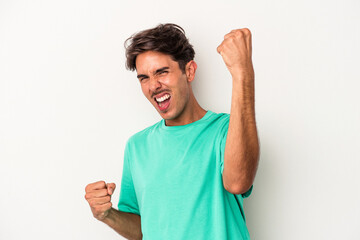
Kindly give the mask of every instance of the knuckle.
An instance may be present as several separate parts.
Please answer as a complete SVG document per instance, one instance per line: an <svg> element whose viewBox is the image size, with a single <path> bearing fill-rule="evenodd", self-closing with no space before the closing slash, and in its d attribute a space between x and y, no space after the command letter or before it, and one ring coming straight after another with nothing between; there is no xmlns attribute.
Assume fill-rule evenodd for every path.
<svg viewBox="0 0 360 240"><path fill-rule="evenodd" d="M100 193L101 193L102 196L106 196L108 194L108 190L106 189L102 189Z"/></svg>
<svg viewBox="0 0 360 240"><path fill-rule="evenodd" d="M89 199L87 200L89 204L91 207L95 207L95 203L94 203L93 199Z"/></svg>
<svg viewBox="0 0 360 240"><path fill-rule="evenodd" d="M245 34L243 31L239 30L236 35L238 36L236 37L243 38Z"/></svg>
<svg viewBox="0 0 360 240"><path fill-rule="evenodd" d="M246 36L247 36L251 35L251 31L247 28L243 28L243 31Z"/></svg>
<svg viewBox="0 0 360 240"><path fill-rule="evenodd" d="M234 40L234 36L232 36L228 37L228 38L224 40L224 46L227 46L228 44L233 42Z"/></svg>
<svg viewBox="0 0 360 240"><path fill-rule="evenodd" d="M104 190L97 190L93 192L93 197L101 197L103 194Z"/></svg>
<svg viewBox="0 0 360 240"><path fill-rule="evenodd" d="M103 187L106 187L106 185L105 181L101 180L103 181L99 181L97 182L101 187L105 188Z"/></svg>

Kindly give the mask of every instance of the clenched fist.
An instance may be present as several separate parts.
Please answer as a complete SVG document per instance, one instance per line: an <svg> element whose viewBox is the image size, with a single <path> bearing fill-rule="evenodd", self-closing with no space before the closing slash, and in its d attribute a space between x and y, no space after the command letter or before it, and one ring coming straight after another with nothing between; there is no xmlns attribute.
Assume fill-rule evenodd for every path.
<svg viewBox="0 0 360 240"><path fill-rule="evenodd" d="M106 184L103 180L98 182L92 183L87 185L85 189L86 193L85 198L88 202L91 208L91 210L95 218L101 221L105 219L108 214L110 209L112 208L111 197L113 193L116 186L114 183L110 183Z"/></svg>
<svg viewBox="0 0 360 240"><path fill-rule="evenodd" d="M229 33L225 35L222 43L218 46L217 51L222 57L228 69L233 77L237 77L240 74L244 74L247 76L253 77L254 73L252 61L252 50L251 33L249 29L245 28L233 30Z"/></svg>

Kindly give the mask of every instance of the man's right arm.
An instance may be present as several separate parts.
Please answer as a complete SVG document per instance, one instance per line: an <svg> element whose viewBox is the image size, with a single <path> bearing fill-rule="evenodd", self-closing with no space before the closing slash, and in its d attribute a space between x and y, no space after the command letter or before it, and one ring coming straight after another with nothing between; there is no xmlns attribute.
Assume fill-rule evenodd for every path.
<svg viewBox="0 0 360 240"><path fill-rule="evenodd" d="M135 240L142 239L141 224L141 220L140 216L136 214L119 211L113 208L112 209L111 196L115 188L115 184L113 183L106 184L103 180L98 182L92 183L86 186L85 190L86 192L85 197L89 204L91 208L93 214L96 219L103 222L112 228L118 233L124 237L130 240Z"/></svg>

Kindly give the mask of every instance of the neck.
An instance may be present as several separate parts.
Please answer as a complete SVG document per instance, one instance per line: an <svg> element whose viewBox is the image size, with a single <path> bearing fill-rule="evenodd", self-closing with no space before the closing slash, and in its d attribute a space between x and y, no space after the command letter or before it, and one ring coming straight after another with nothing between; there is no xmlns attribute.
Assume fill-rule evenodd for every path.
<svg viewBox="0 0 360 240"><path fill-rule="evenodd" d="M192 93L190 96L189 102L187 106L180 115L181 116L176 117L175 119L165 120L165 125L168 126L177 126L189 124L196 121L200 120L206 113L206 110L205 110L200 106L195 97Z"/></svg>

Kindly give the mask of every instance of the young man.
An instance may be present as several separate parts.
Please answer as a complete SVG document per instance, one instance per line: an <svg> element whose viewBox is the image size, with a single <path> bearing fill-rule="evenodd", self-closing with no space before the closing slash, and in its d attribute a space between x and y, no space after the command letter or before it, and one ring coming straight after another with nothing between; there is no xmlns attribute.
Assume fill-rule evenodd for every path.
<svg viewBox="0 0 360 240"><path fill-rule="evenodd" d="M149 240L168 239L192 239L201 240L250 239L246 225L243 207L243 198L248 197L251 193L259 158L259 146L255 119L254 100L254 74L251 57L252 51L250 31L246 28L230 31L217 49L231 74L233 83L230 115L223 113L219 114L204 110L198 103L193 93L191 84L195 77L197 65L193 59L195 53L181 27L173 24L161 25L138 33L128 39L127 54L127 67L131 70L135 70L144 95L156 109L163 119L159 122L132 136L126 144L118 210L112 208L111 197L116 185L102 181L90 184L86 188L86 198L95 217L107 224L120 234L129 239L145 239Z"/></svg>

